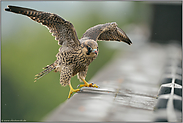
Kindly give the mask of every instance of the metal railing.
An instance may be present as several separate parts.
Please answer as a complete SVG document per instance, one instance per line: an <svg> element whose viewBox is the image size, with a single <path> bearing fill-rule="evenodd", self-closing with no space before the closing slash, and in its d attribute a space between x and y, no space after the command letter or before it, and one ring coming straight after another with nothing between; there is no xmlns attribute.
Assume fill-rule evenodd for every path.
<svg viewBox="0 0 183 123"><path fill-rule="evenodd" d="M167 48L167 56L165 65L164 70L163 76L160 82L161 86L158 93L158 99L157 103L155 107L155 115L156 113L155 121L174 122L181 122L182 120L182 63L181 50L180 46L177 46L173 45Z"/></svg>
<svg viewBox="0 0 183 123"><path fill-rule="evenodd" d="M181 52L180 48L172 44L168 45L163 45L147 43L147 44L142 46L144 47L134 49L125 54L117 54L113 61L106 65L103 69L99 71L96 75L91 81L99 85L102 88L83 88L83 91L75 94L72 98L68 100L63 104L58 107L54 110L49 115L45 117L44 121L64 121L87 122L94 122L117 121L123 122L132 121L145 122L159 121L163 121L178 122L182 121L181 115L182 113L182 77Z"/></svg>

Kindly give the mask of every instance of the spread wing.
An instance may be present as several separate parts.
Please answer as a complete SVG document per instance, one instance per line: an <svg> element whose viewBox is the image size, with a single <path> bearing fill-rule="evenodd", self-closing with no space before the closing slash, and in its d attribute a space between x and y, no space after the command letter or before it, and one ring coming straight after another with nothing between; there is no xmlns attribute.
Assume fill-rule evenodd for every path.
<svg viewBox="0 0 183 123"><path fill-rule="evenodd" d="M9 7L4 10L7 11L19 14L25 15L32 19L33 20L39 22L37 23L42 23L42 25L45 25L50 31L55 38L55 40L57 40L59 45L72 46L72 47L79 46L80 44L80 43L77 36L76 32L73 25L69 22L65 20L59 16L55 14L51 13L44 12L35 10L32 9L19 7L15 6L7 6Z"/></svg>
<svg viewBox="0 0 183 123"><path fill-rule="evenodd" d="M130 45L132 44L132 43L128 37L122 29L118 28L116 22L111 22L113 23L100 24L90 28L84 33L82 38L86 38L85 37L92 39L96 41L98 40L101 41L99 40L112 41L117 41L121 42L122 41Z"/></svg>

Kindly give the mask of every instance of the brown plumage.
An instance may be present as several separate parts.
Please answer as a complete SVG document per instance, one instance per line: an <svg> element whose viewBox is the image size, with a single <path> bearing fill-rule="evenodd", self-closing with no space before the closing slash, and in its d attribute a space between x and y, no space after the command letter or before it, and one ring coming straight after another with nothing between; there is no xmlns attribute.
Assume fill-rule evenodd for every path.
<svg viewBox="0 0 183 123"><path fill-rule="evenodd" d="M72 24L59 16L55 14L39 11L31 9L14 6L7 6L9 7L4 10L7 11L13 12L15 13L25 15L32 19L33 20L39 22L37 23L41 23L47 27L58 42L59 45L63 45L59 49L59 51L57 55L56 54L57 59L53 64L49 65L44 68L45 70L40 73L36 75L35 81L39 79L48 73L53 70L55 70L55 72L60 72L60 84L63 86L69 85L70 86L70 90L68 98L70 98L71 94L75 92L79 91L79 89L73 89L70 82L72 76L74 76L77 74L79 80L84 82L84 84L79 86L81 87L85 86L86 87L99 87L95 84L91 83L90 84L85 81L85 78L87 74L89 64L97 57L99 51L98 48L97 40L113 41L117 41L121 42L122 41L130 45L132 43L128 37L122 29L118 28L116 22L108 23L104 24L100 24L88 29L83 35L81 39L79 40L77 36L76 32Z"/></svg>

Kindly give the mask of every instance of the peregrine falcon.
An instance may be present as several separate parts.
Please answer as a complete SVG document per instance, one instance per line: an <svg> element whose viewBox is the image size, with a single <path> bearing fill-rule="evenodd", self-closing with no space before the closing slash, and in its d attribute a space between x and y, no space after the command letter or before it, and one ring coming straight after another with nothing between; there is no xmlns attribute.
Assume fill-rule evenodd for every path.
<svg viewBox="0 0 183 123"><path fill-rule="evenodd" d="M80 89L73 89L73 88L70 81L72 77L76 75L77 73L77 76L80 81L85 83L78 86L81 87L94 87L98 88L99 86L95 84L86 82L85 78L87 74L88 68L90 64L97 56L99 52L97 41L117 41L122 42L122 41L130 45L133 44L123 30L117 27L117 23L115 22L100 24L90 28L85 32L80 40L78 39L74 26L70 22L55 14L41 11L39 11L32 9L14 6L9 5L8 8L5 8L5 11L7 11L19 14L25 15L32 19L33 20L38 22L47 27L52 34L58 42L58 45L62 45L59 49L59 51L56 56L57 60L50 65L48 65L44 68L45 70L40 73L36 75L35 81L39 79L53 70L56 72L60 72L60 84L63 86L69 85L70 89L69 93L68 98L70 98L72 93L80 91Z"/></svg>

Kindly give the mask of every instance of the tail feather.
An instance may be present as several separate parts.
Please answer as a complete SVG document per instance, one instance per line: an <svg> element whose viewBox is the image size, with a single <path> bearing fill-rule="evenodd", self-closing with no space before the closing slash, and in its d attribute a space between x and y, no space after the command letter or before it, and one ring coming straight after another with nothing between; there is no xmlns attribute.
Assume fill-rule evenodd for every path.
<svg viewBox="0 0 183 123"><path fill-rule="evenodd" d="M34 76L37 76L35 77L35 81L33 82L37 82L36 81L44 76L56 68L54 65L55 64L50 64L52 65L48 65L42 69L46 69L45 70L41 72Z"/></svg>

